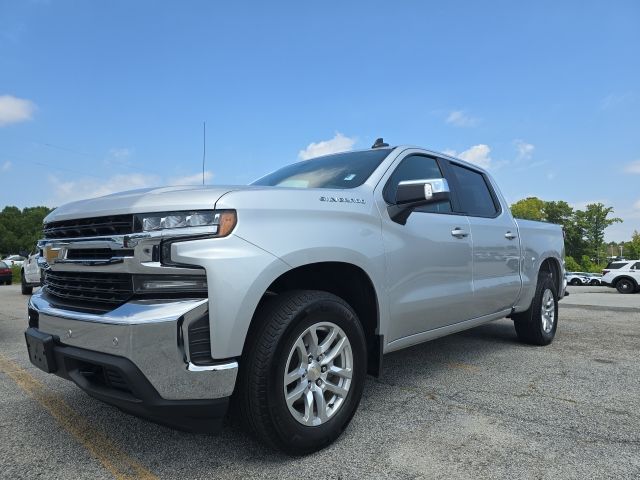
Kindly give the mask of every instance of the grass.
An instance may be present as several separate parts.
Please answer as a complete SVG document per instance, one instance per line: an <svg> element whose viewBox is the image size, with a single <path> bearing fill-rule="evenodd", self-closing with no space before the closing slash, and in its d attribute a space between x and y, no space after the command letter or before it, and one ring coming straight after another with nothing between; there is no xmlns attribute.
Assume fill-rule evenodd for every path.
<svg viewBox="0 0 640 480"><path fill-rule="evenodd" d="M12 280L14 284L20 284L21 280L21 267L19 266L14 265L11 267L13 275L13 280Z"/></svg>

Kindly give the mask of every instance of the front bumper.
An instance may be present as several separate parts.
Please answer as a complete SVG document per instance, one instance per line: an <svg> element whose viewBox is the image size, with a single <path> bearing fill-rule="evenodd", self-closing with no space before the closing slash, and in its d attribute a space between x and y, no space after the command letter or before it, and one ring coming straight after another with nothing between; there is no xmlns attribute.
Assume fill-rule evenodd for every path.
<svg viewBox="0 0 640 480"><path fill-rule="evenodd" d="M214 362L204 365L196 365L190 361L189 348L189 325L208 314L208 299L133 300L105 314L92 314L60 309L53 305L42 291L33 295L29 302L29 326L56 338L57 348L62 352L73 352L80 349L90 355L103 355L118 362L127 362L132 368L128 370L140 372L130 376L133 385L148 383L149 388L156 392L158 401L207 401L229 397L233 392L239 363L234 359ZM69 378L96 397L96 391L90 391L64 368L55 374ZM59 363L65 366L66 360Z"/></svg>
<svg viewBox="0 0 640 480"><path fill-rule="evenodd" d="M48 351L50 372L72 381L90 396L128 412L172 427L194 432L210 432L218 430L222 423L228 407L229 398L182 400L169 400L162 398L140 369L131 361L122 357L64 345L57 338L41 333L38 329L30 328L26 333L27 345L31 336L48 338L50 344Z"/></svg>

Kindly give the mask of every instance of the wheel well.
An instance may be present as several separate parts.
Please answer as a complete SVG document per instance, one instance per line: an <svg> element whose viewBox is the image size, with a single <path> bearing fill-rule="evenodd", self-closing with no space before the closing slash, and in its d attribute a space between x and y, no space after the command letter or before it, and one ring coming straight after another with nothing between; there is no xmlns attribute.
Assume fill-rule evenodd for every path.
<svg viewBox="0 0 640 480"><path fill-rule="evenodd" d="M614 279L613 284L614 287L617 286L618 282L623 279L625 279L629 280L634 284L637 289L638 285L638 284L636 280L632 277L624 275L622 275Z"/></svg>
<svg viewBox="0 0 640 480"><path fill-rule="evenodd" d="M560 264L557 259L553 258L546 258L542 263L540 267L540 272L546 272L550 273L555 284L557 289L557 293L560 294L562 287L562 279L560 274L561 270L560 268Z"/></svg>
<svg viewBox="0 0 640 480"><path fill-rule="evenodd" d="M255 312L260 309L265 299L270 295L277 294L291 290L320 290L330 292L346 301L355 311L362 325L366 338L368 358L368 373L378 376L380 373L382 357L382 337L376 333L379 319L379 311L377 297L373 284L364 270L352 264L340 262L320 262L301 266L288 271L273 281L265 293ZM257 317L254 313L249 332L254 326Z"/></svg>

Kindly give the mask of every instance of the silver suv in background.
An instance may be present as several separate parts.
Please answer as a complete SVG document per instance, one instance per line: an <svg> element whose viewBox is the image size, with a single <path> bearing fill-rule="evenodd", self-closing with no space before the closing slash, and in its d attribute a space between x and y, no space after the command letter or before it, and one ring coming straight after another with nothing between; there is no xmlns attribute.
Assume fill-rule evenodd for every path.
<svg viewBox="0 0 640 480"><path fill-rule="evenodd" d="M31 362L45 371L69 379L92 396L158 422L195 430L218 428L230 403L235 404L248 428L268 444L292 454L310 453L331 443L347 427L360 402L366 374L381 375L384 354L506 317L512 318L519 340L532 345L550 345L558 327L558 302L564 295L564 246L561 226L514 219L493 178L480 167L443 154L411 146L388 147L380 138L372 149L335 154L286 166L246 186L203 186L144 189L59 206L45 220L41 262L44 269L44 287L30 298L26 339Z"/></svg>

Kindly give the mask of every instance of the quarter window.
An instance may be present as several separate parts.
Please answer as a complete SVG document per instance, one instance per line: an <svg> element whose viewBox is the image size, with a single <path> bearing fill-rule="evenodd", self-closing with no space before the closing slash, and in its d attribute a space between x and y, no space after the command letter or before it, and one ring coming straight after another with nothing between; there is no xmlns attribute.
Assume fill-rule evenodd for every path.
<svg viewBox="0 0 640 480"><path fill-rule="evenodd" d="M493 217L498 213L498 209L484 175L478 172L451 162L451 168L458 182L458 189L456 193L460 201L463 210L468 216Z"/></svg>
<svg viewBox="0 0 640 480"><path fill-rule="evenodd" d="M384 189L383 196L386 202L390 204L395 203L395 197L398 185L402 181L444 178L435 158L418 155L411 155L402 160L389 179ZM441 202L433 203L416 208L414 211L432 213L448 213L452 211L450 201L446 200Z"/></svg>

